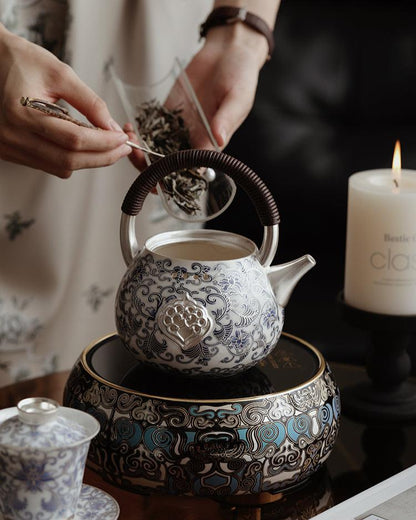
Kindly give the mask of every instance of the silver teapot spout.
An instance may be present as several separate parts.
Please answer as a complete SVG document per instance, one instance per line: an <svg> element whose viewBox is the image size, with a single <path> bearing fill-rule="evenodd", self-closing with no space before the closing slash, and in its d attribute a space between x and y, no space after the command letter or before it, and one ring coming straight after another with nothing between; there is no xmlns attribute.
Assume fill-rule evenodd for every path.
<svg viewBox="0 0 416 520"><path fill-rule="evenodd" d="M317 263L311 255L308 254L289 262L275 266L269 267L267 274L278 304L283 307L286 306L295 287L298 281Z"/></svg>

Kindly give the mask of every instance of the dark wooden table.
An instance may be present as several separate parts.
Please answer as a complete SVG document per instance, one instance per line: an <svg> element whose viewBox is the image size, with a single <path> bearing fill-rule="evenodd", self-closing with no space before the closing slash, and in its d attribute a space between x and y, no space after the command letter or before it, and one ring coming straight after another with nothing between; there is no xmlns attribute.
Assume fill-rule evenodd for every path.
<svg viewBox="0 0 416 520"><path fill-rule="evenodd" d="M306 520L318 513L364 490L382 480L416 463L416 424L374 426L361 424L342 416L340 433L335 447L324 468L319 472L304 486L296 491L275 495L264 494L252 497L211 499L195 497L147 496L136 495L115 487L102 480L98 474L86 469L84 482L103 489L113 496L120 503L120 520L217 520ZM20 399L31 396L43 396L53 398L62 403L63 389L69 372L62 372L0 388L0 408L15 406ZM333 363L330 364L341 390L346 385L365 378L364 368Z"/></svg>

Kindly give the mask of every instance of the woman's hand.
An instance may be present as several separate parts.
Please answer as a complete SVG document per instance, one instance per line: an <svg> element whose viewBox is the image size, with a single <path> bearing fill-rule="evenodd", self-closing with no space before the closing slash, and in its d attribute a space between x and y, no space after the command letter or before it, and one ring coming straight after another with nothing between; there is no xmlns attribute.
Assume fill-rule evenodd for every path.
<svg viewBox="0 0 416 520"><path fill-rule="evenodd" d="M74 170L110 165L131 152L131 148L125 144L128 137L112 119L104 101L79 79L73 70L44 49L8 32L4 27L0 25L0 158L44 171L62 178L68 178ZM28 96L54 102L62 98L74 107L99 129L92 129L81 127L70 122L51 117L34 110L21 106L19 98Z"/></svg>
<svg viewBox="0 0 416 520"><path fill-rule="evenodd" d="M233 134L246 118L253 105L258 81L259 72L267 57L268 50L267 43L264 37L242 24L231 25L212 28L208 33L204 47L195 56L188 66L186 72L191 82L197 97L207 118L214 136L220 148L224 148ZM192 146L196 148L213 148L212 144L207 135L203 132L199 135L192 135Z"/></svg>
<svg viewBox="0 0 416 520"><path fill-rule="evenodd" d="M221 150L227 145L233 134L246 118L254 103L259 73L266 60L269 53L268 43L264 35L241 23L233 23L210 28L206 36L205 43L186 68L186 72L207 120L217 145ZM192 148L214 149L214 145L203 125L192 121L187 125L187 120L195 117L187 99L180 99L182 88L174 85L166 102L166 107L181 108L185 126L191 129L190 144ZM244 6L264 19L269 26L273 27L280 1L246 0ZM140 171L145 165L142 153L135 149L129 158ZM134 140L133 126L129 124L125 129L130 140ZM239 7L241 2L237 0L228 0L226 4L232 3L234 7ZM224 6L222 0L216 0L215 7Z"/></svg>

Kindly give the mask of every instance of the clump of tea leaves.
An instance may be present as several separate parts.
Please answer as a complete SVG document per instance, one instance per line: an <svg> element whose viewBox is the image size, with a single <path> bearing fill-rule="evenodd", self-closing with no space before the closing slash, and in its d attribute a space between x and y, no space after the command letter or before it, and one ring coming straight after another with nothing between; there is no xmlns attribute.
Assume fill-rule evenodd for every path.
<svg viewBox="0 0 416 520"><path fill-rule="evenodd" d="M191 148L189 131L181 114L183 110L179 108L170 110L160 104L157 100L153 99L139 105L136 120L142 138L148 148L154 151L165 155L177 151ZM186 213L192 215L201 210L199 202L202 192L207 189L207 181L194 169L184 169L170 174L162 180L164 193L171 197L178 207ZM149 154L150 159L153 163L157 158Z"/></svg>

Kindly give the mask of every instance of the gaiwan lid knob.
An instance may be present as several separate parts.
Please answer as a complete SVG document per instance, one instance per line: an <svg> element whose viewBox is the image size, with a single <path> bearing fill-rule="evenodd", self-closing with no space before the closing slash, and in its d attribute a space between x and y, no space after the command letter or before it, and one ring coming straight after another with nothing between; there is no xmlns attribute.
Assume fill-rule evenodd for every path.
<svg viewBox="0 0 416 520"><path fill-rule="evenodd" d="M21 400L17 405L18 415L19 419L26 424L31 425L40 425L50 421L56 416L59 406L58 402L49 398L39 397L33 397Z"/></svg>
<svg viewBox="0 0 416 520"><path fill-rule="evenodd" d="M96 419L83 411L61 406L54 400L42 397L32 397L21 400L15 408L0 411L0 446L16 449L30 448L44 450L59 448L69 448L90 440L98 433L100 426Z"/></svg>

